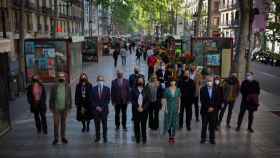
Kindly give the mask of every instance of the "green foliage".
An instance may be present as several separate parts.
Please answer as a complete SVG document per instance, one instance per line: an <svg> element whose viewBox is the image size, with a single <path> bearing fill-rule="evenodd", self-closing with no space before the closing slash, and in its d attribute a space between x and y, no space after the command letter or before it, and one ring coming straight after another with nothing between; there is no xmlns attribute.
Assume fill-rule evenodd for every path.
<svg viewBox="0 0 280 158"><path fill-rule="evenodd" d="M280 42L280 25L279 21L280 15L280 0L275 0L271 1L275 4L275 9L271 11L271 13L273 16L273 18L269 19L269 22L267 27L268 28L266 29L271 30L266 32L266 36L267 40L274 42Z"/></svg>

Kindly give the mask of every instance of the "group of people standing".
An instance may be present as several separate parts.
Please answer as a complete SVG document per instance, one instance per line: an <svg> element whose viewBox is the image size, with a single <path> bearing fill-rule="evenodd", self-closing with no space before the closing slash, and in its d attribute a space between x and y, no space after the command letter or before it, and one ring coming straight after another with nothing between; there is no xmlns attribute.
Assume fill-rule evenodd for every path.
<svg viewBox="0 0 280 158"><path fill-rule="evenodd" d="M201 117L202 126L201 131L201 143L205 144L207 136L207 130L209 130L209 140L211 144L215 144L215 133L221 126L224 113L228 108L228 113L226 122L228 128L231 128L231 117L235 102L240 92L242 96L240 111L236 130L239 132L245 111L248 111L249 117L248 130L252 132L253 115L259 105L258 98L260 91L259 83L253 79L253 73L246 74L246 78L240 85L235 73L233 73L227 78L223 79L209 75L203 76L196 66L185 66L167 63L161 61L157 66L158 60L155 53L147 57L148 70L148 81L145 81L145 76L139 72L139 68L134 68L134 73L130 75L127 80L124 76L124 72L117 70L116 77L111 84L111 88L105 84L104 77L99 75L97 78L97 84L93 86L85 73L81 74L79 82L76 86L75 97L75 104L77 108L77 120L82 123L82 132L90 132L90 121L94 119L95 129L95 142L99 142L101 138L101 124L102 126L103 141L107 143L107 124L110 101L115 111L115 123L116 131L120 130L127 131L127 108L130 102L132 106L132 118L136 143L142 142L144 145L147 141L147 122L150 130L155 131L160 129L159 113L164 112L164 133L168 133L169 137L168 141L171 145L175 143L176 130L184 128L184 115L186 128L190 132L193 115L193 105L195 110L195 119L198 123ZM49 108L53 114L54 126L54 138L53 145L57 144L59 140L59 127L62 143L68 143L65 133L67 116L72 107L71 89L67 81L64 73L59 73L57 81L52 87L50 91ZM31 106L31 111L34 115L35 120L38 133L48 134L46 115L47 108L46 103L46 91L38 76L34 74L31 85L28 88L27 95L28 101Z"/></svg>

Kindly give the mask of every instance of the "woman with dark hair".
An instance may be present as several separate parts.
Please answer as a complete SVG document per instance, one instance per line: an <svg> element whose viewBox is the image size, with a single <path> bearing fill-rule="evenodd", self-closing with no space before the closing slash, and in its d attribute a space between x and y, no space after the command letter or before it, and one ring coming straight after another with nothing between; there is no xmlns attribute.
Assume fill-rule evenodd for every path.
<svg viewBox="0 0 280 158"><path fill-rule="evenodd" d="M181 100L180 101L181 94L180 90L176 85L176 79L173 78L170 83L170 86L167 88L166 89L163 95L163 98L162 103L164 108L163 108L165 113L164 124L164 129L165 133L167 130L169 134L169 142L170 144L174 144L175 142L175 134L176 130L178 127L179 116Z"/></svg>
<svg viewBox="0 0 280 158"><path fill-rule="evenodd" d="M44 85L41 82L38 75L34 75L32 78L32 82L31 83L28 87L27 90L27 98L28 102L30 105L30 109L31 111L34 115L35 122L38 134L40 134L43 130L43 133L46 135L48 133L47 129L46 110L47 112L46 101L46 93Z"/></svg>
<svg viewBox="0 0 280 158"><path fill-rule="evenodd" d="M82 132L86 132L85 131L89 132L90 128L90 121L93 117L91 113L90 113L91 97L92 86L88 79L87 75L84 73L82 73L80 77L80 81L79 82L76 86L75 97L75 102L77 109L77 120L81 122L82 122L83 128L82 127Z"/></svg>

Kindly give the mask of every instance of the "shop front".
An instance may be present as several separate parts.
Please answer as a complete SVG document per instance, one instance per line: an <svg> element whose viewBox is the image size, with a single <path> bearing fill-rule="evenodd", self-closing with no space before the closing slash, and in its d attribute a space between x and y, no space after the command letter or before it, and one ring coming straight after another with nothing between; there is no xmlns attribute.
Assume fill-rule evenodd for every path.
<svg viewBox="0 0 280 158"><path fill-rule="evenodd" d="M82 71L82 46L83 38L72 37L71 39L29 39L25 40L25 53L26 71L26 75L29 82L31 78L34 74L39 75L41 80L45 83L50 83L55 81L56 77L59 72L65 72L67 76L69 82L73 82Z"/></svg>

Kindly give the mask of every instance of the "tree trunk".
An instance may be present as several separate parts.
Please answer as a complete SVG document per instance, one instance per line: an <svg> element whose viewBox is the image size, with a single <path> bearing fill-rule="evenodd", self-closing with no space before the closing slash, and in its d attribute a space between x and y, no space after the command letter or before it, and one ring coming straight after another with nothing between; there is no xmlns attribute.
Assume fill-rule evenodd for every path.
<svg viewBox="0 0 280 158"><path fill-rule="evenodd" d="M199 0L198 4L197 8L198 6L197 11L196 15L197 13L196 17L197 15L196 19L196 23L194 31L194 35L196 38L199 34L200 29L199 31L199 29L201 18L203 4L203 0Z"/></svg>
<svg viewBox="0 0 280 158"><path fill-rule="evenodd" d="M239 39L237 45L240 45L237 47L236 54L237 52L236 60L237 58L236 65L239 78L239 79L243 79L245 76L246 71L248 63L249 51L249 46L250 28L250 15L251 5L250 0L239 0L240 14L240 32Z"/></svg>
<svg viewBox="0 0 280 158"><path fill-rule="evenodd" d="M211 21L212 17L212 0L208 0L208 10L207 25L207 37L211 37L212 36L211 31L212 33L212 19Z"/></svg>

